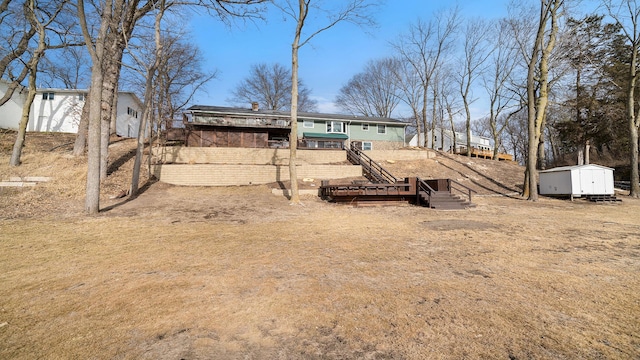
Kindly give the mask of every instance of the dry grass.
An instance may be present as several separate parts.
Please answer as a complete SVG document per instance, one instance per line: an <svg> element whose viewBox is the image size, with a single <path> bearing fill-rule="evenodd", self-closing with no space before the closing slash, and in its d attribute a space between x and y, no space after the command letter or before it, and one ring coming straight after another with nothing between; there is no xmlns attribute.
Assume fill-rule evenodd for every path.
<svg viewBox="0 0 640 360"><path fill-rule="evenodd" d="M0 234L0 358L229 359L426 359L569 359L635 359L640 357L640 260L640 201L624 197L624 203L615 206L547 199L532 203L512 197L476 197L477 208L466 211L436 211L412 206L356 208L325 203L313 197L304 198L304 206L292 208L284 198L271 195L267 187L183 188L156 183L134 201L104 200L114 207L97 217L86 217L71 208L63 212L47 187L58 188L55 183L0 196L2 206L23 197L40 202L44 192L64 216L38 211L36 202L31 212L4 206ZM44 162L77 176L75 160L62 157ZM70 190L66 197L71 205L81 203L81 196ZM44 166L25 159L25 169L44 171ZM15 170L0 165L0 174ZM470 172L460 179L479 176Z"/></svg>

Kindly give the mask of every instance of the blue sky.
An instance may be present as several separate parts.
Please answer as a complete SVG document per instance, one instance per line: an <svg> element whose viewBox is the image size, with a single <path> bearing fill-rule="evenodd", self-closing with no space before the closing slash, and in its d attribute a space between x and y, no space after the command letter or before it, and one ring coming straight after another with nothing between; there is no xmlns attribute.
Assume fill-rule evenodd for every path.
<svg viewBox="0 0 640 360"><path fill-rule="evenodd" d="M299 51L299 74L318 102L319 111L328 113L340 111L332 104L340 88L355 74L361 71L368 60L393 55L389 42L397 39L400 34L407 31L409 25L420 19L428 21L434 12L454 6L453 2L426 0L387 0L374 15L378 24L376 28L363 28L347 23L342 23L320 34ZM243 78L247 77L251 65L258 63L271 63L278 62L290 68L291 56L291 46L295 24L291 19L287 19L275 9L267 15L267 22L236 23L229 27L209 17L193 17L190 22L190 30L193 35L193 41L200 46L206 60L204 66L209 69L217 69L220 75L206 87L206 93L199 94L194 100L193 104L227 106L230 93ZM480 17L489 19L506 16L507 0L468 0L460 4L462 16L466 18ZM476 110L476 116L483 116L482 110Z"/></svg>

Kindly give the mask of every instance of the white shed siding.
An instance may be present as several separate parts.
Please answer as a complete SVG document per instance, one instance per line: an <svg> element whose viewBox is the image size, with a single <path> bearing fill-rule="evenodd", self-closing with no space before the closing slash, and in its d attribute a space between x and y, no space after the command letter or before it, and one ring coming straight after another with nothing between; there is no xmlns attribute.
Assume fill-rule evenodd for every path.
<svg viewBox="0 0 640 360"><path fill-rule="evenodd" d="M571 172L569 171L563 171L561 172L553 172L542 174L544 173L540 173L540 193L546 195L568 195L572 193L572 188L573 188Z"/></svg>
<svg viewBox="0 0 640 360"><path fill-rule="evenodd" d="M540 172L540 194L545 195L568 195L579 197L585 195L614 195L613 169L593 164L587 165L561 167L543 171Z"/></svg>

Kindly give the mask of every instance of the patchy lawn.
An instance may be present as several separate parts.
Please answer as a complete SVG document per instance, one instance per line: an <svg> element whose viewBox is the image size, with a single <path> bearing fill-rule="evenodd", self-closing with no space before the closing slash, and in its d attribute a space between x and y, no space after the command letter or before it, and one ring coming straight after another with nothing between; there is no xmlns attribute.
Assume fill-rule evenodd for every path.
<svg viewBox="0 0 640 360"><path fill-rule="evenodd" d="M463 211L438 211L410 206L357 208L323 202L315 197L303 197L303 206L290 206L284 197L272 195L269 187L183 188L154 182L133 202L108 197L126 184L125 161L105 186L103 204L108 210L93 218L82 215L83 159L69 158L61 148L53 151L26 151L23 167L10 169L6 150L0 156L0 177L19 175L52 176L52 181L27 189L0 190L0 338L0 358L229 359L458 359L495 358L510 359L636 359L640 357L640 202L623 196L621 205L600 205L543 198L534 204L513 196L492 196L515 189L518 184L500 179L499 184L484 182L481 167L491 167L493 162L458 160L476 172L458 175L492 189L474 198L477 208ZM418 167L422 164L397 164L393 166Z"/></svg>

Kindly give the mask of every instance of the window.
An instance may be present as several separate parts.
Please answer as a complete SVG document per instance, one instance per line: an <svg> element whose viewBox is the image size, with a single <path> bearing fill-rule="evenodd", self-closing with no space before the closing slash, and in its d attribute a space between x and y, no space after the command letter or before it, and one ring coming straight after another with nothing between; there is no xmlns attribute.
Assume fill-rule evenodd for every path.
<svg viewBox="0 0 640 360"><path fill-rule="evenodd" d="M362 145L362 150L372 150L372 143L370 142L363 142Z"/></svg>
<svg viewBox="0 0 640 360"><path fill-rule="evenodd" d="M86 94L82 93L78 94L78 100L81 101L85 101L86 97Z"/></svg>
<svg viewBox="0 0 640 360"><path fill-rule="evenodd" d="M54 93L52 92L44 92L42 98L44 100L53 100L54 98Z"/></svg>
<svg viewBox="0 0 640 360"><path fill-rule="evenodd" d="M327 126L326 131L328 133L345 133L345 130L343 122L333 121L327 121L326 126Z"/></svg>
<svg viewBox="0 0 640 360"><path fill-rule="evenodd" d="M363 123L362 126L362 131L369 131L369 124L367 123Z"/></svg>
<svg viewBox="0 0 640 360"><path fill-rule="evenodd" d="M386 125L382 124L378 124L377 127L377 133L380 134L386 134Z"/></svg>
<svg viewBox="0 0 640 360"><path fill-rule="evenodd" d="M303 123L303 127L306 128L314 128L314 121L310 120L304 120Z"/></svg>
<svg viewBox="0 0 640 360"><path fill-rule="evenodd" d="M129 107L127 109L127 114L133 117L138 118L138 112L135 110Z"/></svg>

